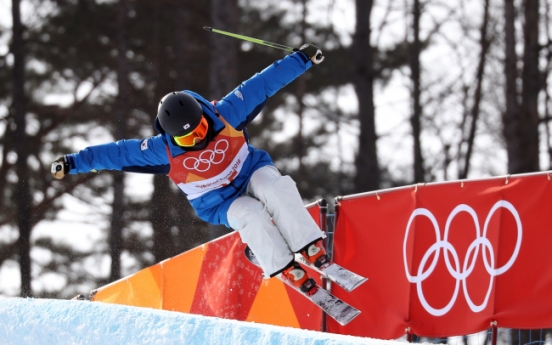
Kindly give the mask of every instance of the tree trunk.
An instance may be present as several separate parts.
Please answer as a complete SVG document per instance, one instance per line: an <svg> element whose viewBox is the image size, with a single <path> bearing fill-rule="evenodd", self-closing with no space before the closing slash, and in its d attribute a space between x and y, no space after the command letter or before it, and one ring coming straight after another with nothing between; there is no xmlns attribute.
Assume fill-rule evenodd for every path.
<svg viewBox="0 0 552 345"><path fill-rule="evenodd" d="M526 0L524 11L524 49L522 79L521 106L519 112L513 113L518 117L512 122L516 127L516 132L510 127L510 134L514 133L519 135L515 138L505 137L514 154L508 157L508 170L510 174L539 171L539 127L538 98L540 90L539 49L538 37L539 33L539 0ZM511 330L511 336L512 344L528 344L533 338L530 330ZM511 0L506 0L507 11L513 11L514 7ZM508 18L508 15L513 16L507 12L507 18L513 26L513 19ZM509 48L513 50L514 46Z"/></svg>
<svg viewBox="0 0 552 345"><path fill-rule="evenodd" d="M129 89L128 82L128 62L126 56L127 47L126 40L126 20L128 9L127 0L119 0L118 27L118 46L117 69L118 93L116 101L115 126L115 133L114 137L118 140L125 139L127 130L127 105L124 103L127 101ZM124 226L124 214L125 210L124 195L124 174L121 172L113 172L113 199L111 225L109 244L111 260L111 268L110 281L118 280L121 276L121 267L120 258L123 247L122 233Z"/></svg>
<svg viewBox="0 0 552 345"><path fill-rule="evenodd" d="M155 175L153 181L154 190L151 199L151 209L150 220L153 230L153 246L152 250L155 262L159 262L167 258L172 253L171 220L170 208L176 206L171 204L172 194L167 176L161 175ZM155 98L158 102L164 95L173 90L167 88L170 83L166 80L169 73L168 68L169 63L164 59L163 45L161 41L160 22L160 16L161 0L154 3L154 40L153 48L155 52L154 71L154 78L156 82Z"/></svg>
<svg viewBox="0 0 552 345"><path fill-rule="evenodd" d="M521 98L517 88L518 75L516 66L517 58L515 51L515 9L513 0L505 0L505 22L506 44L505 70L506 82L506 110L503 118L504 136L506 141L508 158L508 172L512 174L539 171L539 137L538 126L539 122L538 103L538 98L540 90L539 51L538 37L539 29L539 0L529 0L525 1L524 20L524 48Z"/></svg>
<svg viewBox="0 0 552 345"><path fill-rule="evenodd" d="M520 118L521 140L521 144L523 149L519 158L521 163L518 171L512 171L511 173L533 172L539 170L539 133L538 129L539 123L538 100L540 88L539 52L540 48L538 40L539 32L539 0L526 0L524 15L525 19L524 34L524 50L522 80L522 99L521 108L523 116Z"/></svg>
<svg viewBox="0 0 552 345"><path fill-rule="evenodd" d="M214 99L220 99L237 86L239 82L237 65L238 55L238 51L240 40L235 39L216 34L212 34L210 37L212 47L210 61L210 91ZM211 16L213 27L222 30L232 32L237 32L238 24L238 7L237 0L212 0Z"/></svg>
<svg viewBox="0 0 552 345"><path fill-rule="evenodd" d="M506 143L506 147L508 160L508 172L520 171L519 164L519 151L521 146L518 122L520 115L520 110L519 95L517 87L518 72L517 69L517 56L515 48L516 44L515 21L515 11L514 0L505 0L504 4L505 8L505 60L504 69L506 85L505 92L506 109L503 115L503 132Z"/></svg>
<svg viewBox="0 0 552 345"><path fill-rule="evenodd" d="M413 41L410 45L410 60L411 78L413 87L412 92L412 100L413 112L410 120L411 122L413 139L414 169L414 182L416 183L425 182L425 172L421 144L421 120L422 116L421 95L421 81L420 62L421 44L419 34L419 27L421 14L421 10L419 0L414 0L412 15L413 15Z"/></svg>
<svg viewBox="0 0 552 345"><path fill-rule="evenodd" d="M23 26L21 21L20 4L20 0L12 0L13 35L11 48L14 60L13 65L13 111L16 127L16 147L17 159L16 168L18 180L17 185L16 199L17 209L17 223L19 230L19 258L21 281L20 296L31 296L31 264L30 253L31 215L30 211L31 207L31 199L29 181L29 169L27 163L29 154L27 146L28 140L26 132L26 114L27 108L24 88L25 80L25 59L23 35Z"/></svg>
<svg viewBox="0 0 552 345"><path fill-rule="evenodd" d="M151 199L152 209L150 219L153 229L153 254L156 262L159 262L169 257L174 253L173 246L173 242L171 234L172 222L172 218L170 212L170 208L176 206L172 204L172 191L170 187L170 182L166 176L162 175L154 175L154 191Z"/></svg>
<svg viewBox="0 0 552 345"><path fill-rule="evenodd" d="M304 99L307 89L306 78L297 78L296 83L295 97L298 106L297 110L298 122L298 131L296 136L294 139L294 147L298 161L298 167L297 172L294 178L300 192L306 188L307 186L305 179L307 173L304 162L307 150L305 140L304 118L305 108ZM306 21L307 13L307 0L300 0L302 8L302 14L300 24L300 28L301 44L306 43L306 31L307 25Z"/></svg>
<svg viewBox="0 0 552 345"><path fill-rule="evenodd" d="M471 112L471 118L472 118L467 144L467 149L465 157L464 166L459 177L461 179L466 179L469 171L470 161L474 143L477 125L480 113L480 106L482 95L482 86L486 61L487 54L490 44L490 39L487 38L487 32L489 21L489 0L485 0L484 5L484 10L483 21L480 30L480 44L481 50L476 75L476 89L474 95L474 101Z"/></svg>
<svg viewBox="0 0 552 345"><path fill-rule="evenodd" d="M550 129L551 113L550 108L551 100L550 93L548 89L548 78L550 77L552 70L552 47L550 45L546 51L546 64L545 71L543 71L542 80L543 80L542 89L545 93L544 106L544 122L546 134L546 138L548 158L549 161L548 170L552 170L552 134ZM551 19L550 12L550 3L545 1L545 13L544 22L549 23ZM552 42L552 34L549 26L547 24L546 29L546 37L548 42Z"/></svg>
<svg viewBox="0 0 552 345"><path fill-rule="evenodd" d="M379 189L380 185L380 175L377 151L377 138L375 124L375 113L373 89L374 74L373 61L374 50L370 42L371 36L370 19L373 2L372 0L356 0L356 25L355 32L353 36L353 59L355 66L355 72L353 81L359 105L359 119L360 123L359 146L357 155L355 161L356 172L355 179L355 187L358 192L362 192Z"/></svg>
<svg viewBox="0 0 552 345"><path fill-rule="evenodd" d="M212 47L210 57L210 93L213 99L219 100L236 87L240 81L238 79L238 54L240 41L217 34L210 35ZM211 0L211 16L213 27L226 31L233 32L238 32L238 20L239 12L237 0ZM228 233L231 230L222 225L209 225L208 230L210 239L214 239Z"/></svg>

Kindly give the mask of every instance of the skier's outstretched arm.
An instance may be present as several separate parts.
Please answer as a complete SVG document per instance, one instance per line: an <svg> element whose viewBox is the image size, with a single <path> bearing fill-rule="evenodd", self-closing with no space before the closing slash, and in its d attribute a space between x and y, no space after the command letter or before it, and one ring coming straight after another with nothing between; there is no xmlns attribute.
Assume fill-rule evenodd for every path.
<svg viewBox="0 0 552 345"><path fill-rule="evenodd" d="M168 173L170 168L166 150L166 144L161 135L149 138L140 140L134 139L122 140L110 143L88 147L76 153L68 154L59 158L52 164L51 171L52 175L59 180L67 174L85 173L96 170L115 170L146 173Z"/></svg>
<svg viewBox="0 0 552 345"><path fill-rule="evenodd" d="M243 129L259 113L255 109L278 91L298 77L311 67L313 63L318 64L324 60L322 53L317 47L306 43L300 50L287 56L282 59L275 62L240 85L222 99L216 104L216 108L219 114L229 122L231 126L239 130Z"/></svg>

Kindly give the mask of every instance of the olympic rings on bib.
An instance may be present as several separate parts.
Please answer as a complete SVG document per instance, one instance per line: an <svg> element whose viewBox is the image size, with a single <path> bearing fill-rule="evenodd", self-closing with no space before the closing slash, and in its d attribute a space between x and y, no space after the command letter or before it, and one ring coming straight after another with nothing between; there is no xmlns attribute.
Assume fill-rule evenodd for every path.
<svg viewBox="0 0 552 345"><path fill-rule="evenodd" d="M191 170L195 170L199 172L206 172L211 168L211 164L219 164L224 161L226 153L230 146L229 142L225 138L216 143L213 150L206 150L202 151L198 158L194 157L188 157L183 161L183 165L186 169Z"/></svg>

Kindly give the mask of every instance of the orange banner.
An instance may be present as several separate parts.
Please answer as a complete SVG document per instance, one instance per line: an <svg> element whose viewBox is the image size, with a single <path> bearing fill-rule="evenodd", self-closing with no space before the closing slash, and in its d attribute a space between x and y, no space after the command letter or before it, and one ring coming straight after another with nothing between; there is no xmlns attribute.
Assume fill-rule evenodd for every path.
<svg viewBox="0 0 552 345"><path fill-rule="evenodd" d="M277 279L262 280L262 270L249 262L244 254L245 245L241 241L238 233L234 232L184 253L147 268L113 283L97 289L91 300L112 303L176 311L239 320L320 331L322 316L320 309L298 293ZM318 224L320 209L316 204L308 205L308 210ZM309 273L320 283L319 275L309 269Z"/></svg>
<svg viewBox="0 0 552 345"><path fill-rule="evenodd" d="M351 294L337 287L332 288L334 294L363 311L360 316L344 327L330 320L329 332L387 339L396 339L407 333L435 337L469 334L488 329L493 321L498 327L531 329L552 327L552 261L550 253L552 218L552 182L549 173L544 173L474 181L439 183L414 186L343 198L338 207L334 243L334 261L370 279Z"/></svg>

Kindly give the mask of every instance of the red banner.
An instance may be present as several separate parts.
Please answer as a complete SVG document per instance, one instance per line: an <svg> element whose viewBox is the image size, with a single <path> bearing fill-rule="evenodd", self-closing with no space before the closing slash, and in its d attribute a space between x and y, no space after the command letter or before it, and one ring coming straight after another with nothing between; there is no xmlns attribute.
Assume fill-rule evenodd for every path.
<svg viewBox="0 0 552 345"><path fill-rule="evenodd" d="M488 329L493 321L498 327L531 329L552 327L552 182L549 174L545 173L484 180L428 184L368 194L346 197L339 203L334 243L334 261L369 278L368 282L350 294L337 287L331 288L334 294L363 312L345 328L330 320L329 332L387 339L394 339L409 333L426 336L448 336L469 334Z"/></svg>

